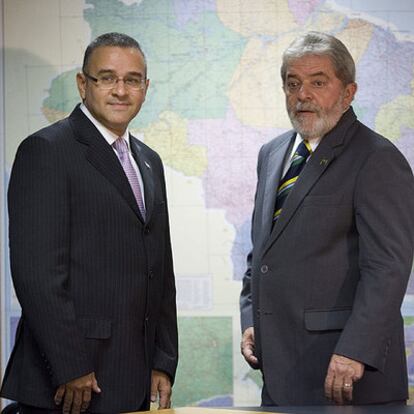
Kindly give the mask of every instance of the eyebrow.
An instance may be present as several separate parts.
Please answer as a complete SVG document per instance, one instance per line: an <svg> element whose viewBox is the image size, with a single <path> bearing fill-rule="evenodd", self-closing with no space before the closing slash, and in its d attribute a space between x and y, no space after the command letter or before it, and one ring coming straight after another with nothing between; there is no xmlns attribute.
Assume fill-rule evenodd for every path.
<svg viewBox="0 0 414 414"><path fill-rule="evenodd" d="M126 75L130 76L134 76L144 78L146 77L140 72L134 71L130 71L132 72L128 72ZM107 69L103 68L105 69L100 69L97 73L97 75L108 73L115 74L115 71L111 69Z"/></svg>
<svg viewBox="0 0 414 414"><path fill-rule="evenodd" d="M320 76L324 76L328 78L329 78L328 74L326 72L320 71L315 73L314 73L309 76L313 77Z"/></svg>
<svg viewBox="0 0 414 414"><path fill-rule="evenodd" d="M324 77L330 78L329 76L326 72L320 71L318 72L316 72L309 75L309 77L326 76ZM299 78L299 75L292 73L288 73L287 76L287 78Z"/></svg>

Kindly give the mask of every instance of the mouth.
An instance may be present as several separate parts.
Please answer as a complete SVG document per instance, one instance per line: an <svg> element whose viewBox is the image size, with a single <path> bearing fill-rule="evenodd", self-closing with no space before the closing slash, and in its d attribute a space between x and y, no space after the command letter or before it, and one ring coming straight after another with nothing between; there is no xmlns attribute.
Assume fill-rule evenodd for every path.
<svg viewBox="0 0 414 414"><path fill-rule="evenodd" d="M303 115L316 114L319 112L319 108L316 105L308 103L297 103L295 106L295 113L298 115Z"/></svg>
<svg viewBox="0 0 414 414"><path fill-rule="evenodd" d="M127 109L129 107L129 103L123 102L111 102L107 104L109 105L114 109Z"/></svg>
<svg viewBox="0 0 414 414"><path fill-rule="evenodd" d="M297 110L296 113L296 115L300 116L303 115L305 116L314 114L316 113L315 111L307 110Z"/></svg>

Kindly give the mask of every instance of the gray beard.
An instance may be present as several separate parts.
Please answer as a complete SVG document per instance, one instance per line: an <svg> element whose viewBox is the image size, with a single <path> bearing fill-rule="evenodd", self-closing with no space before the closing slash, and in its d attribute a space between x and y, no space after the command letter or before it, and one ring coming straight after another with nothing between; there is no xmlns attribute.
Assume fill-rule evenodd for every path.
<svg viewBox="0 0 414 414"><path fill-rule="evenodd" d="M295 110L302 109L309 109L316 110L318 118L313 122L312 127L305 126L304 123L297 118L293 111L288 110L288 114L291 121L292 125L296 132L300 134L303 139L313 139L322 137L335 127L344 112L342 108L343 98L342 95L330 112L329 116L321 110L321 109L311 105L301 104L296 105Z"/></svg>

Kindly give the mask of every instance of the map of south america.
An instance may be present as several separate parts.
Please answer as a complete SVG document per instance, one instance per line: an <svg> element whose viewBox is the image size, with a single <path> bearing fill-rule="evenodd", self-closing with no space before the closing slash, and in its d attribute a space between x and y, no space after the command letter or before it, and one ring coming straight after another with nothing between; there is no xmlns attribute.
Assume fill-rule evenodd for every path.
<svg viewBox="0 0 414 414"><path fill-rule="evenodd" d="M358 90L353 107L362 122L392 140L414 168L414 26L405 24L409 19L414 22L414 6L398 0L382 9L384 1L310 0L79 0L68 2L49 0L39 2L4 0L4 21L21 21L28 29L18 34L11 25L5 25L6 143L6 180L19 142L31 132L67 116L80 100L74 79L81 66L84 47L96 36L109 31L123 32L137 39L146 54L150 87L142 110L130 126L130 132L159 153L165 166L177 287L180 339L180 360L173 398L174 406L195 405L251 406L259 404L261 381L259 373L250 369L240 355L240 331L238 301L247 253L251 250L250 225L256 186L256 165L258 152L264 143L291 128L286 112L280 72L282 52L294 38L308 30L326 31L338 37L347 45L356 62ZM414 282L410 282L402 310L405 320L410 386L414 388ZM7 282L6 349L9 353L19 309L11 287ZM25 118L13 112L16 105L25 107ZM16 75L26 81L15 82Z"/></svg>

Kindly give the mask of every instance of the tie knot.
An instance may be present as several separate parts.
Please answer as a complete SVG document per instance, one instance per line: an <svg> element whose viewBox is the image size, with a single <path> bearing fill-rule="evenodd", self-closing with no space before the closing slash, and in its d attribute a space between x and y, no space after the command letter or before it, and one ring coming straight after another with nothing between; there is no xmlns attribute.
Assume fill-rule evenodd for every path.
<svg viewBox="0 0 414 414"><path fill-rule="evenodd" d="M310 145L308 141L304 140L302 140L302 141L297 148L296 153L297 154L302 157L305 158L307 158L312 152L311 146Z"/></svg>
<svg viewBox="0 0 414 414"><path fill-rule="evenodd" d="M123 154L128 152L128 147L126 141L122 138L118 138L113 144L113 146L116 150L118 153Z"/></svg>

